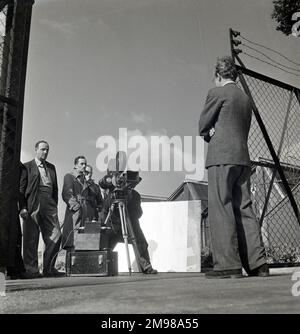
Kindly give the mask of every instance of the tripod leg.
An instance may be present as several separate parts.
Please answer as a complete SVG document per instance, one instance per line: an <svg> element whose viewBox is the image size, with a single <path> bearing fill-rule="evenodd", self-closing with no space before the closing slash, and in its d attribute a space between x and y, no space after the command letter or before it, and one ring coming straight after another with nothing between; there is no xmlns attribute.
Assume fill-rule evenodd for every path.
<svg viewBox="0 0 300 334"><path fill-rule="evenodd" d="M114 208L114 204L112 204L110 209L105 220L104 225L106 226L108 221L110 217L112 212L113 212Z"/></svg>
<svg viewBox="0 0 300 334"><path fill-rule="evenodd" d="M126 222L124 205L123 203L119 203L118 208L119 206L119 212L120 216L121 224L123 239L125 244L127 260L129 272L130 276L132 271L131 266L130 257L128 243L128 235Z"/></svg>

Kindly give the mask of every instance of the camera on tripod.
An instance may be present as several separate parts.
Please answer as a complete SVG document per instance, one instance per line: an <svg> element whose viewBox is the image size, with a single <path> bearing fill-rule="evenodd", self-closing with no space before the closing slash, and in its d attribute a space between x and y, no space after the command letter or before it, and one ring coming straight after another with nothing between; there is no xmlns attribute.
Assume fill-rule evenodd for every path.
<svg viewBox="0 0 300 334"><path fill-rule="evenodd" d="M118 152L115 159L111 159L108 164L107 173L99 182L99 186L104 190L108 190L106 200L104 200L104 212L106 216L104 223L105 226L111 225L111 230L108 234L108 244L110 244L111 237L114 239L116 235L120 234L125 245L129 274L132 272L129 252L128 243L132 244L139 271L141 271L141 267L139 263L140 255L136 242L133 228L130 219L127 208L128 203L131 199L130 195L137 184L141 182L142 179L139 175L139 171L134 171L126 170L126 156L125 152Z"/></svg>
<svg viewBox="0 0 300 334"><path fill-rule="evenodd" d="M125 171L127 172L122 172L116 173L115 177L112 179L113 185L116 187L112 190L111 194L111 198L117 200L122 200L126 199L131 190L142 180L139 176L139 172L131 171Z"/></svg>
<svg viewBox="0 0 300 334"><path fill-rule="evenodd" d="M102 178L99 183L100 187L104 189L110 189L110 199L115 200L125 200L131 191L137 184L141 182L142 178L139 175L139 171L108 171L107 175Z"/></svg>

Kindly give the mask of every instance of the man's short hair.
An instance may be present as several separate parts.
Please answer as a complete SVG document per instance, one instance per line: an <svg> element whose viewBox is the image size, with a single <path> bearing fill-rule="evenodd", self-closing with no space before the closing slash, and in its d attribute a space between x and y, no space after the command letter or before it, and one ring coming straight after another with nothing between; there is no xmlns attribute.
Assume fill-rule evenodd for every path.
<svg viewBox="0 0 300 334"><path fill-rule="evenodd" d="M229 56L223 56L225 57L217 58L217 62L215 68L215 74L216 78L218 73L223 79L230 79L234 81L236 80L238 73L237 74L237 69L235 65L234 60Z"/></svg>
<svg viewBox="0 0 300 334"><path fill-rule="evenodd" d="M39 146L39 144L44 143L48 145L49 146L48 142L44 140L42 140L38 141L35 145L35 148L36 150Z"/></svg>
<svg viewBox="0 0 300 334"><path fill-rule="evenodd" d="M85 156L84 156L80 155L82 156L77 156L74 160L74 165L78 165L77 164L80 158L81 159L85 159L86 160Z"/></svg>

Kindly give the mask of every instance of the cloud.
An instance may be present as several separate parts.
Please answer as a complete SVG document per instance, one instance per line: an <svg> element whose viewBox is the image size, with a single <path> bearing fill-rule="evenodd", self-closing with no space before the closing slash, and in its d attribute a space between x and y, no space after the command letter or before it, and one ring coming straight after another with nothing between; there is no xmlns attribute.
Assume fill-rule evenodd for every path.
<svg viewBox="0 0 300 334"><path fill-rule="evenodd" d="M96 20L97 24L101 27L102 33L103 31L103 30L107 32L114 32L108 24L106 24L102 18L97 18L97 22Z"/></svg>
<svg viewBox="0 0 300 334"><path fill-rule="evenodd" d="M130 116L132 121L136 124L149 124L151 121L151 117L143 113L130 112Z"/></svg>
<svg viewBox="0 0 300 334"><path fill-rule="evenodd" d="M39 20L40 23L51 29L56 30L63 33L63 34L67 34L69 35L74 33L74 26L72 23L66 22L59 22L54 20L50 20L45 18Z"/></svg>
<svg viewBox="0 0 300 334"><path fill-rule="evenodd" d="M181 136L175 135L170 138L164 129L163 133L155 132L144 134L140 129L129 130L125 128L120 128L118 138L110 136L103 136L99 137L96 143L96 147L102 149L97 158L96 164L99 171L105 171L110 160L115 158L117 151L125 152L127 157L127 168L131 170L148 171L168 171L185 172L197 179L203 179L204 161L205 157L204 144L203 140L199 137L187 136Z"/></svg>
<svg viewBox="0 0 300 334"><path fill-rule="evenodd" d="M205 160L203 139L202 138L174 136L171 138L167 135L167 131L164 129L160 132L148 132L147 134L143 134L141 130L136 129L127 131L127 138L120 136L117 147L120 147L120 141L127 141L127 153L128 159L134 151L138 150L141 165L143 158L145 163L144 168L150 168L147 170L152 170L152 167L168 171L174 169L176 171L185 171L190 174L196 172L201 179L203 176L199 169L204 169L203 161Z"/></svg>

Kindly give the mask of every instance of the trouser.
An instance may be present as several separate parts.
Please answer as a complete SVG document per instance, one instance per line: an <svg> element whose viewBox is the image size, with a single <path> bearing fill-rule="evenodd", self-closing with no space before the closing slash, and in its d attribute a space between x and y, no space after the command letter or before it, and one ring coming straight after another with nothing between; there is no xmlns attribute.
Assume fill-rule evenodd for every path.
<svg viewBox="0 0 300 334"><path fill-rule="evenodd" d="M152 267L151 265L150 258L148 250L148 244L145 237L143 232L141 229L138 219L130 219L129 217L131 225L133 237L135 238L136 246L138 253L136 260L140 266L142 271L144 271Z"/></svg>
<svg viewBox="0 0 300 334"><path fill-rule="evenodd" d="M18 225L9 234L14 233L14 236L10 238L10 244L9 248L10 254L9 254L11 258L7 266L7 273L9 276L18 275L25 271L24 262L22 256L22 234L20 222L18 212L16 211L15 217L16 221L14 222Z"/></svg>
<svg viewBox="0 0 300 334"><path fill-rule="evenodd" d="M23 224L23 256L25 268L29 273L36 273L39 271L38 266L38 255L39 233L41 232L45 246L43 256L43 273L50 273L54 267L59 250L61 241L61 231L58 219L57 206L55 202L50 195L42 193L38 195L38 204L37 208Z"/></svg>
<svg viewBox="0 0 300 334"><path fill-rule="evenodd" d="M251 168L247 166L233 165L217 165L208 168L208 214L211 234L212 252L214 264L214 270L222 270L239 269L243 266L246 271L253 270L266 262L265 251L262 240L259 223L253 211L250 193L250 178Z"/></svg>

